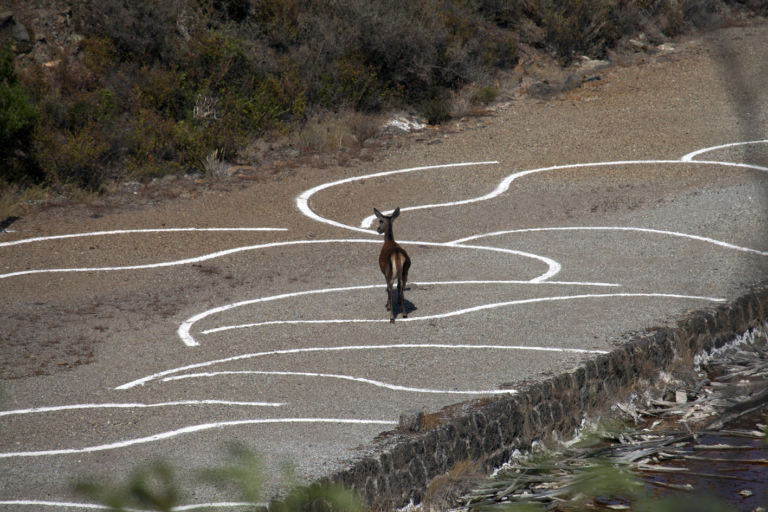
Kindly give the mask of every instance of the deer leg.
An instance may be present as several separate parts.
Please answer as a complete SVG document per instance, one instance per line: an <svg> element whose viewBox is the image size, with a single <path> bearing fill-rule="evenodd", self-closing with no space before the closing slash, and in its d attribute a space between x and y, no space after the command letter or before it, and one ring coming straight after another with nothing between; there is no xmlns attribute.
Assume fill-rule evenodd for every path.
<svg viewBox="0 0 768 512"><path fill-rule="evenodd" d="M407 318L407 312L405 306L404 292L405 284L402 280L402 278L399 274L397 285L398 296L398 300L400 307L400 311L403 318Z"/></svg>
<svg viewBox="0 0 768 512"><path fill-rule="evenodd" d="M390 311L390 322L392 323L395 321L394 316L393 292L393 285L392 280L387 280L387 292L388 296L387 305L387 310Z"/></svg>

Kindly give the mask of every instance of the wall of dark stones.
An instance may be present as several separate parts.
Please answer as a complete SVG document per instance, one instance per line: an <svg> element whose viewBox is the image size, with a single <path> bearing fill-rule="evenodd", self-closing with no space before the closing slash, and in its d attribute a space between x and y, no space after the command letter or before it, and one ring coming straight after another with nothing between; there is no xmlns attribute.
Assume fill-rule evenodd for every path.
<svg viewBox="0 0 768 512"><path fill-rule="evenodd" d="M661 371L674 372L675 368L691 370L695 354L718 348L750 330L768 322L768 282L756 286L740 297L718 307L690 312L680 319L676 327L655 328L635 336L612 352L595 357L574 370L525 387L515 394L462 403L446 409L437 415L405 415L398 430L385 435L365 458L331 477L328 481L350 487L366 502L378 509L392 509L421 501L431 480L450 471L457 463L469 460L477 462L487 474L507 461L514 450L527 448L533 442L555 434L566 438L572 436L585 417L595 415L656 378Z"/></svg>

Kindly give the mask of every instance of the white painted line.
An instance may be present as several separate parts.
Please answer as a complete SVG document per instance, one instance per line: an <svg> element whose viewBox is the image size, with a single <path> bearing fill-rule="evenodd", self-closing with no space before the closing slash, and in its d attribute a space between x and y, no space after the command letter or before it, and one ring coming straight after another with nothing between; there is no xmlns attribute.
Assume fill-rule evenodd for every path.
<svg viewBox="0 0 768 512"><path fill-rule="evenodd" d="M235 308L259 303L292 298L309 295L335 293L371 289L384 288L386 284L376 284L372 285L363 285L335 288L330 288L288 293L248 300L217 307L198 314L183 322L178 331L180 338L189 346L196 346L200 344L190 335L190 328L198 321L208 316ZM555 285L601 287L619 287L619 284L609 283L575 282L543 281L503 280L469 280L467 281L445 281L411 282L411 286L441 286L464 285L498 285L502 284L525 285ZM381 319L372 320L346 320L326 321L332 323L355 322L377 322ZM202 331L203 335L229 329L234 327L214 328ZM266 321L258 323L245 325L240 327L250 327L258 325L267 325L272 322ZM275 323L287 323L284 321L278 321ZM389 322L385 319L381 321Z"/></svg>
<svg viewBox="0 0 768 512"><path fill-rule="evenodd" d="M256 303L308 295L379 287L381 285L364 285L297 292L283 294L262 298L247 300L214 308L200 313L182 322L177 331L184 344L191 347L200 345L190 333L192 325L205 317L235 308ZM400 241L400 245L416 245L447 248L454 248L490 251L536 259L542 262L548 266L547 271L528 282L534 283L543 282L560 272L562 266L552 259L526 252L501 248L451 243L441 243L418 241ZM340 243L365 243L380 244L380 240L354 239L333 239L329 240L306 240L270 243L248 248L240 248L250 250L292 245Z"/></svg>
<svg viewBox="0 0 768 512"><path fill-rule="evenodd" d="M375 230L360 228L348 225L322 217L314 212L309 205L309 201L312 196L318 192L336 186L362 180L418 171L469 166L488 165L496 165L499 161L487 161L485 162L469 162L415 167L390 171L386 171L343 179L325 183L312 188L300 194L296 199L296 206L301 213L310 218L319 222L346 229L370 234L379 235Z"/></svg>
<svg viewBox="0 0 768 512"><path fill-rule="evenodd" d="M367 384L395 391L431 394L487 395L494 394L516 394L515 390L508 389L502 390L446 390L403 386L370 379L340 374L332 374L309 372L267 371L258 371L246 370L244 371L232 371L206 372L174 376L164 378L163 382L192 378L213 377L229 375L250 375L273 376L290 376L324 378L344 380Z"/></svg>
<svg viewBox="0 0 768 512"><path fill-rule="evenodd" d="M278 424L333 424L340 425L344 424L357 425L396 425L397 421L361 419L335 418L269 418L267 419L257 419L216 422L194 425L149 436L110 443L80 448L74 448L21 452L12 452L0 453L0 458L35 457L78 454L91 453L117 449L159 441L193 433L216 429L249 425Z"/></svg>
<svg viewBox="0 0 768 512"><path fill-rule="evenodd" d="M381 244L381 240L369 239L326 239L322 240L299 240L267 243L228 249L195 257L165 262L115 267L70 268L48 269L37 269L14 272L0 275L0 279L34 274L51 273L94 272L137 270L143 270L198 263L235 254L242 252L297 245L331 244L336 243L356 243ZM460 248L482 250L498 252L537 259L549 266L548 271L534 279L539 280L547 279L557 274L560 270L560 265L555 261L545 257L525 252L508 249L480 246L472 246L421 241L400 241L400 245L417 245L450 248Z"/></svg>
<svg viewBox="0 0 768 512"><path fill-rule="evenodd" d="M471 236L460 239L450 243L460 244L478 239L511 234L535 232L560 231L624 231L657 234L683 238L704 242L730 249L757 254L759 255L768 256L768 251L762 251L750 248L739 246L707 237L672 231L647 228L610 226L576 226L572 227L557 227L531 228L507 230Z"/></svg>
<svg viewBox="0 0 768 512"><path fill-rule="evenodd" d="M417 316L412 315L407 318L401 318L398 322L416 322L454 317L477 312L511 306L536 303L587 299L626 298L646 297L651 298L667 298L710 301L711 302L722 302L726 299L709 297L656 293L612 293L610 294L586 294L570 296L541 297L486 304L433 315ZM389 323L389 319L384 318L376 319L329 319L307 320L279 320L259 322L238 325L224 326L203 331L206 334L238 329L277 325L328 324L353 323Z"/></svg>
<svg viewBox="0 0 768 512"><path fill-rule="evenodd" d="M508 191L513 181L519 178L532 174L557 170L583 168L609 166L636 165L683 164L703 164L744 168L763 171L768 171L768 168L750 164L716 161L694 161L672 160L629 160L625 161L595 162L580 164L569 164L552 166L521 171L512 174L503 179L493 191L484 195L464 200L415 206L401 207L401 211L405 211L434 208L459 206L493 199ZM351 228L357 230L370 226L374 222L375 216L368 216L360 224L361 228ZM340 228L347 226L339 224ZM408 171L420 170L416 168Z"/></svg>
<svg viewBox="0 0 768 512"><path fill-rule="evenodd" d="M757 144L761 144L768 143L768 139L764 140L760 140L741 142L732 143L719 145L705 148L694 151L685 155L681 159L681 161L690 162L697 156L701 154L721 149L744 145Z"/></svg>
<svg viewBox="0 0 768 512"><path fill-rule="evenodd" d="M4 247L29 243L72 238L126 234L176 232L236 232L287 231L287 228L272 228L268 227L252 228L243 227L241 228L198 228L190 227L188 228L160 228L138 229L116 230L78 233L37 237L6 242L0 242L0 247Z"/></svg>
<svg viewBox="0 0 768 512"><path fill-rule="evenodd" d="M52 507L70 509L68 508L73 508L93 510L113 510L113 508L102 505L85 503L65 502L34 500L0 500L0 505L15 506Z"/></svg>
<svg viewBox="0 0 768 512"><path fill-rule="evenodd" d="M556 275L561 271L562 267L558 262L553 259L527 252L510 249L484 246L448 243L446 244L434 244L447 247L454 247L504 253L528 258L537 259L548 266L548 270L544 273L535 278L531 279L531 283L542 282ZM398 242L402 244L405 242Z"/></svg>
<svg viewBox="0 0 768 512"><path fill-rule="evenodd" d="M710 161L696 160L692 160L688 163L707 165L717 165L734 167L765 172L768 172L768 167L761 166L753 164L739 163L723 161Z"/></svg>
<svg viewBox="0 0 768 512"><path fill-rule="evenodd" d="M49 507L53 508L70 509L103 510L114 510L114 508L104 505L61 501L39 500L0 500L0 505L15 506ZM215 502L211 503L203 503L177 506L170 509L173 512L182 512L194 510L205 510L210 508L255 507L264 507L269 504L266 503L234 502ZM144 510L129 508L124 508L125 512L151 512Z"/></svg>
<svg viewBox="0 0 768 512"><path fill-rule="evenodd" d="M484 195L464 200L407 207L401 207L401 211L405 211L431 208L450 207L469 204L493 199L503 194L508 191L513 181L519 178L532 174L556 170L579 168L597 166L613 166L620 165L670 163L680 163L680 161L674 160L651 160L647 161L622 161L598 162L583 164L571 164L551 166L516 172L505 177L497 186L494 190ZM368 216L361 222L361 226L370 226L376 216ZM416 168L412 170L420 170Z"/></svg>
<svg viewBox="0 0 768 512"><path fill-rule="evenodd" d="M0 411L0 417L5 416L56 412L87 409L129 409L156 408L174 406L220 405L233 406L279 407L284 406L284 403L266 402L248 402L221 400L186 400L182 401L163 402L154 404L138 403L116 403L76 404L57 406L48 406L23 409Z"/></svg>
<svg viewBox="0 0 768 512"><path fill-rule="evenodd" d="M166 376L206 367L243 360L263 357L307 353L357 351L377 350L424 349L453 350L496 350L552 352L579 354L606 354L605 350L595 350L571 348L524 346L505 345L427 344L386 344L384 345L359 345L328 347L309 347L268 351L246 354L197 363L162 371L116 387L115 390L122 390L129 389Z"/></svg>
<svg viewBox="0 0 768 512"><path fill-rule="evenodd" d="M201 256L172 261L139 265L135 265L116 267L72 268L50 269L40 269L14 272L6 274L0 274L0 279L25 275L47 273L90 272L116 271L131 270L141 270L183 265L201 262L243 252L276 247L295 245L313 244L334 243L382 243L377 240L358 240L341 239L337 240L302 240L267 243L249 246L238 247L207 254Z"/></svg>

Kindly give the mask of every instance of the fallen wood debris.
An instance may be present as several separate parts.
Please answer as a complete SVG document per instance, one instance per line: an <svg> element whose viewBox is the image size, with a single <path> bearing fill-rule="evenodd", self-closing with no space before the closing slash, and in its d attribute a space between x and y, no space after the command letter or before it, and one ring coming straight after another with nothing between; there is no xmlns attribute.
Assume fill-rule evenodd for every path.
<svg viewBox="0 0 768 512"><path fill-rule="evenodd" d="M726 349L717 350L717 356L697 357L694 382L685 383L672 378L662 379L656 387L614 406L609 416L589 423L572 441L552 443L538 443L526 454L517 453L495 475L466 496L458 510L490 510L514 503L534 503L548 511L571 510L586 499L583 482L602 483L615 490L615 499L593 498L586 509L630 510L638 486L648 485L686 493L695 489L690 483L646 478L645 484L639 484L636 475L651 474L683 475L754 483L754 480L711 471L715 464L761 466L768 465L768 458L751 458L741 454L755 447L739 445L737 441L712 443L711 439L744 439L754 445L754 440L768 440L768 429L760 422L745 428L724 427L738 419L768 406L768 325L749 333ZM685 465L708 463L705 471L695 471ZM702 442L702 436L709 436L710 442ZM747 489L741 497L752 496ZM724 454L735 454L731 460ZM622 480L624 473L632 476Z"/></svg>

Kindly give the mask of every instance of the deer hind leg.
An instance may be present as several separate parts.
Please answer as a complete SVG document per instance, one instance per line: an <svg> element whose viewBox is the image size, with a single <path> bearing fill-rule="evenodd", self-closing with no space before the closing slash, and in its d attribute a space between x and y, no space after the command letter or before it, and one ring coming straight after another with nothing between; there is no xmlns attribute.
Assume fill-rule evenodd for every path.
<svg viewBox="0 0 768 512"><path fill-rule="evenodd" d="M409 260L405 259L405 261L400 261L401 265L398 265L398 293L401 311L403 318L407 318L407 310L405 305L404 292L407 282L408 271L410 264Z"/></svg>
<svg viewBox="0 0 768 512"><path fill-rule="evenodd" d="M404 290L405 286L404 282L401 268L398 268L397 285L398 300L401 314L403 318L407 318L407 312L405 308Z"/></svg>
<svg viewBox="0 0 768 512"><path fill-rule="evenodd" d="M390 322L394 322L393 297L393 281L392 276L385 276L387 288L387 300L386 307L387 311L390 311Z"/></svg>

